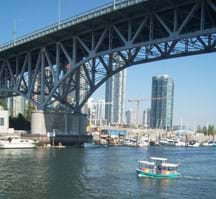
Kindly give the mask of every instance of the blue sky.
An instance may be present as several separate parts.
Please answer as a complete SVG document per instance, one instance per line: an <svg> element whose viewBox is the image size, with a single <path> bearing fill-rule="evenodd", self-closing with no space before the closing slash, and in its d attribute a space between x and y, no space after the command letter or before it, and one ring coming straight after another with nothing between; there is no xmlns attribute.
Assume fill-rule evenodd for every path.
<svg viewBox="0 0 216 199"><path fill-rule="evenodd" d="M207 122L216 124L216 110L215 106L216 98L216 53L211 54L195 56L168 60L135 66L128 69L127 90L127 99L132 99L138 97L143 98L151 95L151 80L152 76L160 74L168 74L175 80L174 121L177 125L182 117L184 123L191 126L194 121L198 124L205 125ZM14 22L16 19L17 33L18 37L51 24L57 22L58 18L58 0L0 0L0 6L1 10L0 15L0 43L6 42L13 39ZM61 0L61 19L67 18L112 1L109 0ZM101 87L94 95L95 98L104 98L104 87ZM142 109L146 108L150 106L150 102L148 101L142 103ZM127 109L135 109L135 104L127 104Z"/></svg>

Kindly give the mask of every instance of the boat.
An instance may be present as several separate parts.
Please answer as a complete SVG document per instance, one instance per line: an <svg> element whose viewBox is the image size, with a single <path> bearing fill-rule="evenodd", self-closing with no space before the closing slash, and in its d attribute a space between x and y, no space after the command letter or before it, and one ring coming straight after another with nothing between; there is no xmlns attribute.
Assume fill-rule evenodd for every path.
<svg viewBox="0 0 216 199"><path fill-rule="evenodd" d="M161 178L176 178L180 176L180 173L177 172L177 167L178 169L179 164L166 163L167 159L166 158L154 157L150 157L150 158L152 161L151 162L147 161L139 161L138 163L138 167L136 170L137 176L140 177Z"/></svg>
<svg viewBox="0 0 216 199"><path fill-rule="evenodd" d="M179 139L175 141L175 146L180 147L185 147L186 145L186 144L183 140L179 140Z"/></svg>
<svg viewBox="0 0 216 199"><path fill-rule="evenodd" d="M13 138L10 137L6 140L0 140L0 149L16 149L31 148L36 148L38 142L31 140L27 139Z"/></svg>
<svg viewBox="0 0 216 199"><path fill-rule="evenodd" d="M200 143L195 141L196 140L191 140L190 142L189 140L188 147L199 147L200 145Z"/></svg>
<svg viewBox="0 0 216 199"><path fill-rule="evenodd" d="M138 143L138 146L141 147L146 147L150 145L149 140L147 137L144 137L140 139Z"/></svg>
<svg viewBox="0 0 216 199"><path fill-rule="evenodd" d="M125 139L124 143L123 144L124 146L135 147L137 146L137 140L135 139Z"/></svg>
<svg viewBox="0 0 216 199"><path fill-rule="evenodd" d="M211 146L209 147L216 146L216 141L210 141L202 143L202 146L209 146L207 147Z"/></svg>
<svg viewBox="0 0 216 199"><path fill-rule="evenodd" d="M172 139L161 139L159 142L160 145L167 146L175 146L175 141Z"/></svg>

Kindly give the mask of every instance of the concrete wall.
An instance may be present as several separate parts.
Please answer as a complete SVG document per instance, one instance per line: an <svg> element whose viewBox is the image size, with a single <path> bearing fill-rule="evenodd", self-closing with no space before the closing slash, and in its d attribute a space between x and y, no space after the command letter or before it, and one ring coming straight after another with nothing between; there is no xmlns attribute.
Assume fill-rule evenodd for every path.
<svg viewBox="0 0 216 199"><path fill-rule="evenodd" d="M0 110L0 133L7 133L9 126L9 120L8 111L2 110Z"/></svg>
<svg viewBox="0 0 216 199"><path fill-rule="evenodd" d="M87 121L87 115L83 114L77 114L58 112L50 112L36 111L32 113L31 129L32 133L33 134L46 135L48 131L49 132L53 132L53 129L55 129L56 134L65 135L83 135L86 133Z"/></svg>

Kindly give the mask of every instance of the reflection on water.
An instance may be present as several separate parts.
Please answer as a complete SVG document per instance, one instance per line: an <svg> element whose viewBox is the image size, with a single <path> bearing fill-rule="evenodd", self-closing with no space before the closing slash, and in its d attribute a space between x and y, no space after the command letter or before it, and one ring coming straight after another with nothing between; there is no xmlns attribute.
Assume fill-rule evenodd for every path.
<svg viewBox="0 0 216 199"><path fill-rule="evenodd" d="M142 178L143 182L144 188L150 188L154 186L156 186L158 190L159 191L169 189L171 182L173 186L173 182L174 184L176 179L167 179L169 178L162 179L146 178Z"/></svg>
<svg viewBox="0 0 216 199"><path fill-rule="evenodd" d="M25 198L32 199L37 198L41 199L45 198L58 199L101 198L105 199L128 198L132 199L151 198L175 198L179 199L184 198L215 198L216 170L216 150L212 148L202 148L192 149L165 147L153 147L145 149L138 148L116 147L106 147L108 148L88 149L77 149L73 148L59 149L48 149L44 148L21 150L0 150L0 199L21 199ZM182 177L175 179L137 178L136 173L137 161L147 159L151 156L167 157L172 162L180 162L181 164L179 171L182 175Z"/></svg>

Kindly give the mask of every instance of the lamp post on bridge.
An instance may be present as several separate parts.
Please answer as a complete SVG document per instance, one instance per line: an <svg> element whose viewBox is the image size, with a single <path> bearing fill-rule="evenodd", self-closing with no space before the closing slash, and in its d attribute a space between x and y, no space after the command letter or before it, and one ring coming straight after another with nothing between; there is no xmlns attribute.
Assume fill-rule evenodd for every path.
<svg viewBox="0 0 216 199"><path fill-rule="evenodd" d="M58 29L60 29L61 13L61 0L58 0Z"/></svg>
<svg viewBox="0 0 216 199"><path fill-rule="evenodd" d="M13 34L13 39L15 45L16 39L17 25L17 19L14 19L14 23Z"/></svg>
<svg viewBox="0 0 216 199"><path fill-rule="evenodd" d="M22 18L17 20L17 18L14 19L13 30L13 39L14 45L16 43L17 35L17 22L21 22L24 20Z"/></svg>
<svg viewBox="0 0 216 199"><path fill-rule="evenodd" d="M115 11L116 7L116 0L113 0L113 8Z"/></svg>

